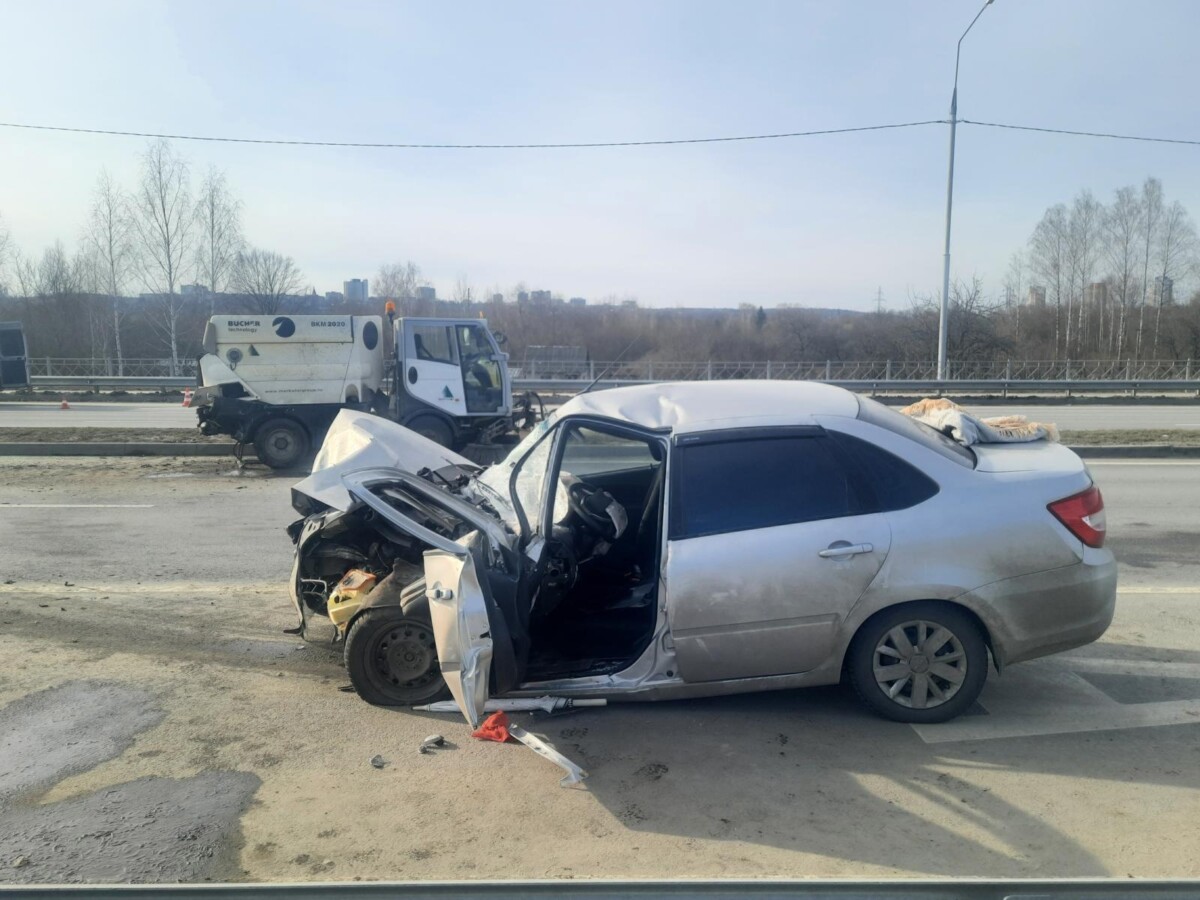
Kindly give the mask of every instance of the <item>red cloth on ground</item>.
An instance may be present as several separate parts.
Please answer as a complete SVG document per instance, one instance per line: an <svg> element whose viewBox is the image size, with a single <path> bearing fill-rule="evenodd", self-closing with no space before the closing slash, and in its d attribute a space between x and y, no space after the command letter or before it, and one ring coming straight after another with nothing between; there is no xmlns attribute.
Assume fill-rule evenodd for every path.
<svg viewBox="0 0 1200 900"><path fill-rule="evenodd" d="M508 741L510 736L508 729L509 721L505 711L497 711L488 717L472 735L477 739L493 741L502 743Z"/></svg>

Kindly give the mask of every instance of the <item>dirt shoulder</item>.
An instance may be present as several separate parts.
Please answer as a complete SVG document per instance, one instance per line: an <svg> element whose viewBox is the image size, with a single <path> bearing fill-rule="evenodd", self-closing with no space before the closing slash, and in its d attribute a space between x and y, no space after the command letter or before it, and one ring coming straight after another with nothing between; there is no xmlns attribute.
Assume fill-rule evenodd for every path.
<svg viewBox="0 0 1200 900"><path fill-rule="evenodd" d="M180 443L233 444L231 438L225 435L203 436L197 430L177 428L154 429L114 428L0 428L0 443Z"/></svg>
<svg viewBox="0 0 1200 900"><path fill-rule="evenodd" d="M1121 429L1119 430L1070 430L1061 432L1061 442L1071 447L1124 445L1141 446L1165 445L1172 446L1200 446L1200 429Z"/></svg>

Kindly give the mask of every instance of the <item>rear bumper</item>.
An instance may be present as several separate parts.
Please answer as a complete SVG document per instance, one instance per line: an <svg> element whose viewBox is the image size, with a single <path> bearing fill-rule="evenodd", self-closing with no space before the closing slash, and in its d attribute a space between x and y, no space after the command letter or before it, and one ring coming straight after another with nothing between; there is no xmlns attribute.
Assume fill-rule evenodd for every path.
<svg viewBox="0 0 1200 900"><path fill-rule="evenodd" d="M1102 636L1112 621L1115 609L1117 576L1116 563L1109 550L1087 550L1083 563L994 582L971 592L958 599L978 614L989 631L997 664L1005 665L1059 652L1093 642Z"/></svg>

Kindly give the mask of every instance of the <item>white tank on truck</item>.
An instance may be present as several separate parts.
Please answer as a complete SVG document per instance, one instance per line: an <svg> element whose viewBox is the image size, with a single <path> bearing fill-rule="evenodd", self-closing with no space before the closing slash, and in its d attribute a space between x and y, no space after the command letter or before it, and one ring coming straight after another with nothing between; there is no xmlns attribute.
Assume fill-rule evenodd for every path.
<svg viewBox="0 0 1200 900"><path fill-rule="evenodd" d="M202 434L229 434L241 444L253 445L260 460L273 468L293 468L315 451L338 412L346 408L372 412L402 424L443 445L457 449L474 442L487 442L516 430L507 356L483 319L389 317L387 326L379 316L279 316L229 315L210 318L198 367L200 385L193 398ZM526 422L532 417L531 398L522 398L519 408Z"/></svg>

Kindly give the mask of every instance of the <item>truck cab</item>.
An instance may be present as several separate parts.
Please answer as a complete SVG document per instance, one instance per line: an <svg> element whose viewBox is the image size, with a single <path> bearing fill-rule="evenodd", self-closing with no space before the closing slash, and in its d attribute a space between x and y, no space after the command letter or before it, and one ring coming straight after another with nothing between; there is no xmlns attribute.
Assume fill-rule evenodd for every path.
<svg viewBox="0 0 1200 900"><path fill-rule="evenodd" d="M447 447L454 447L476 437L512 412L512 392L507 359L484 319L417 318L404 317L394 323L395 365L392 389L392 419Z"/></svg>

